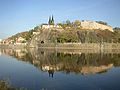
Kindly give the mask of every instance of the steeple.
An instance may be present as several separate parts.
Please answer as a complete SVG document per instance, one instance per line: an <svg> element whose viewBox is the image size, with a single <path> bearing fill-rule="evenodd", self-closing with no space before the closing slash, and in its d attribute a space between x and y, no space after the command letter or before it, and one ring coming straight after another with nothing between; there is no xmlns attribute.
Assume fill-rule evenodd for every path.
<svg viewBox="0 0 120 90"><path fill-rule="evenodd" d="M49 16L49 20L48 23L50 26L51 22L51 16Z"/></svg>
<svg viewBox="0 0 120 90"><path fill-rule="evenodd" d="M52 14L52 24L54 24L54 18Z"/></svg>
<svg viewBox="0 0 120 90"><path fill-rule="evenodd" d="M54 18L52 14L52 19L50 15L48 23L50 25L54 25Z"/></svg>

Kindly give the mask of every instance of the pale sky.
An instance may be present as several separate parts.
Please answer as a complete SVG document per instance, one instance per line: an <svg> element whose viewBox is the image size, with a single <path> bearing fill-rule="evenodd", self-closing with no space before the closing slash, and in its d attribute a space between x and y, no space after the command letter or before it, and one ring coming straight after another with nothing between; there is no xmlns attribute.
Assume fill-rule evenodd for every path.
<svg viewBox="0 0 120 90"><path fill-rule="evenodd" d="M0 0L0 38L5 38L8 36L10 36L19 32L25 31L30 29L42 23L47 23L49 16L53 14L55 19L55 22L61 22L65 21L69 19L70 21L77 20L90 20L99 21L99 20L103 21L108 22L108 24L114 27L120 27L120 0Z"/></svg>

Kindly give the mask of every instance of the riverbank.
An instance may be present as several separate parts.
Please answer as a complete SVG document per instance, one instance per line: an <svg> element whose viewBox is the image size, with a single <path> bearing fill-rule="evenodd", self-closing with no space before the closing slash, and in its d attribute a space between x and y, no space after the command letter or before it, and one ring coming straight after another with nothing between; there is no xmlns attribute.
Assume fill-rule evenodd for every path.
<svg viewBox="0 0 120 90"><path fill-rule="evenodd" d="M62 43L56 44L50 43L52 44L42 44L37 47L38 48L44 48L48 49L46 48L51 49L57 48L55 49L93 49L97 50L102 49L120 49L120 43L101 43L103 44L99 43L66 43L60 44Z"/></svg>
<svg viewBox="0 0 120 90"><path fill-rule="evenodd" d="M0 45L0 48L38 48L43 49L41 48L46 49L75 49L77 50L80 49L78 50L83 49L93 49L97 50L110 49L120 49L120 43L56 43L58 44L52 43L48 43L50 44L47 43L45 44L40 44L36 46L22 45L2 45L4 44Z"/></svg>
<svg viewBox="0 0 120 90"><path fill-rule="evenodd" d="M15 49L19 48L17 49L26 48L26 45L10 45L12 44L8 45L2 44L1 43L0 48L6 48Z"/></svg>

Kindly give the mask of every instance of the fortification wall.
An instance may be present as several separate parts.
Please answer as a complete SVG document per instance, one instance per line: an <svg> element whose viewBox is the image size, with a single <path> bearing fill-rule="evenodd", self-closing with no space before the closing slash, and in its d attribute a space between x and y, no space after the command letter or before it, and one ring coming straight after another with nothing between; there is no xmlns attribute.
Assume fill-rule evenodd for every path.
<svg viewBox="0 0 120 90"><path fill-rule="evenodd" d="M82 29L88 29L92 30L93 29L97 29L106 30L107 29L113 32L113 28L111 26L100 24L94 21L82 21L81 24Z"/></svg>

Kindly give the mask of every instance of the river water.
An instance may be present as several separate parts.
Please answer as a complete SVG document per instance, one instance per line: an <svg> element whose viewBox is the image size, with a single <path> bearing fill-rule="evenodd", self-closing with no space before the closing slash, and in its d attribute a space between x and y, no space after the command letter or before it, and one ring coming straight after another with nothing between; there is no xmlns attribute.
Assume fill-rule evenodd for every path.
<svg viewBox="0 0 120 90"><path fill-rule="evenodd" d="M38 49L40 50L32 49L15 49L17 50L9 49L0 49L0 90L120 90L120 52L118 51L113 50L109 51L97 51L97 52L93 50L50 50ZM2 89L5 88L7 89Z"/></svg>

